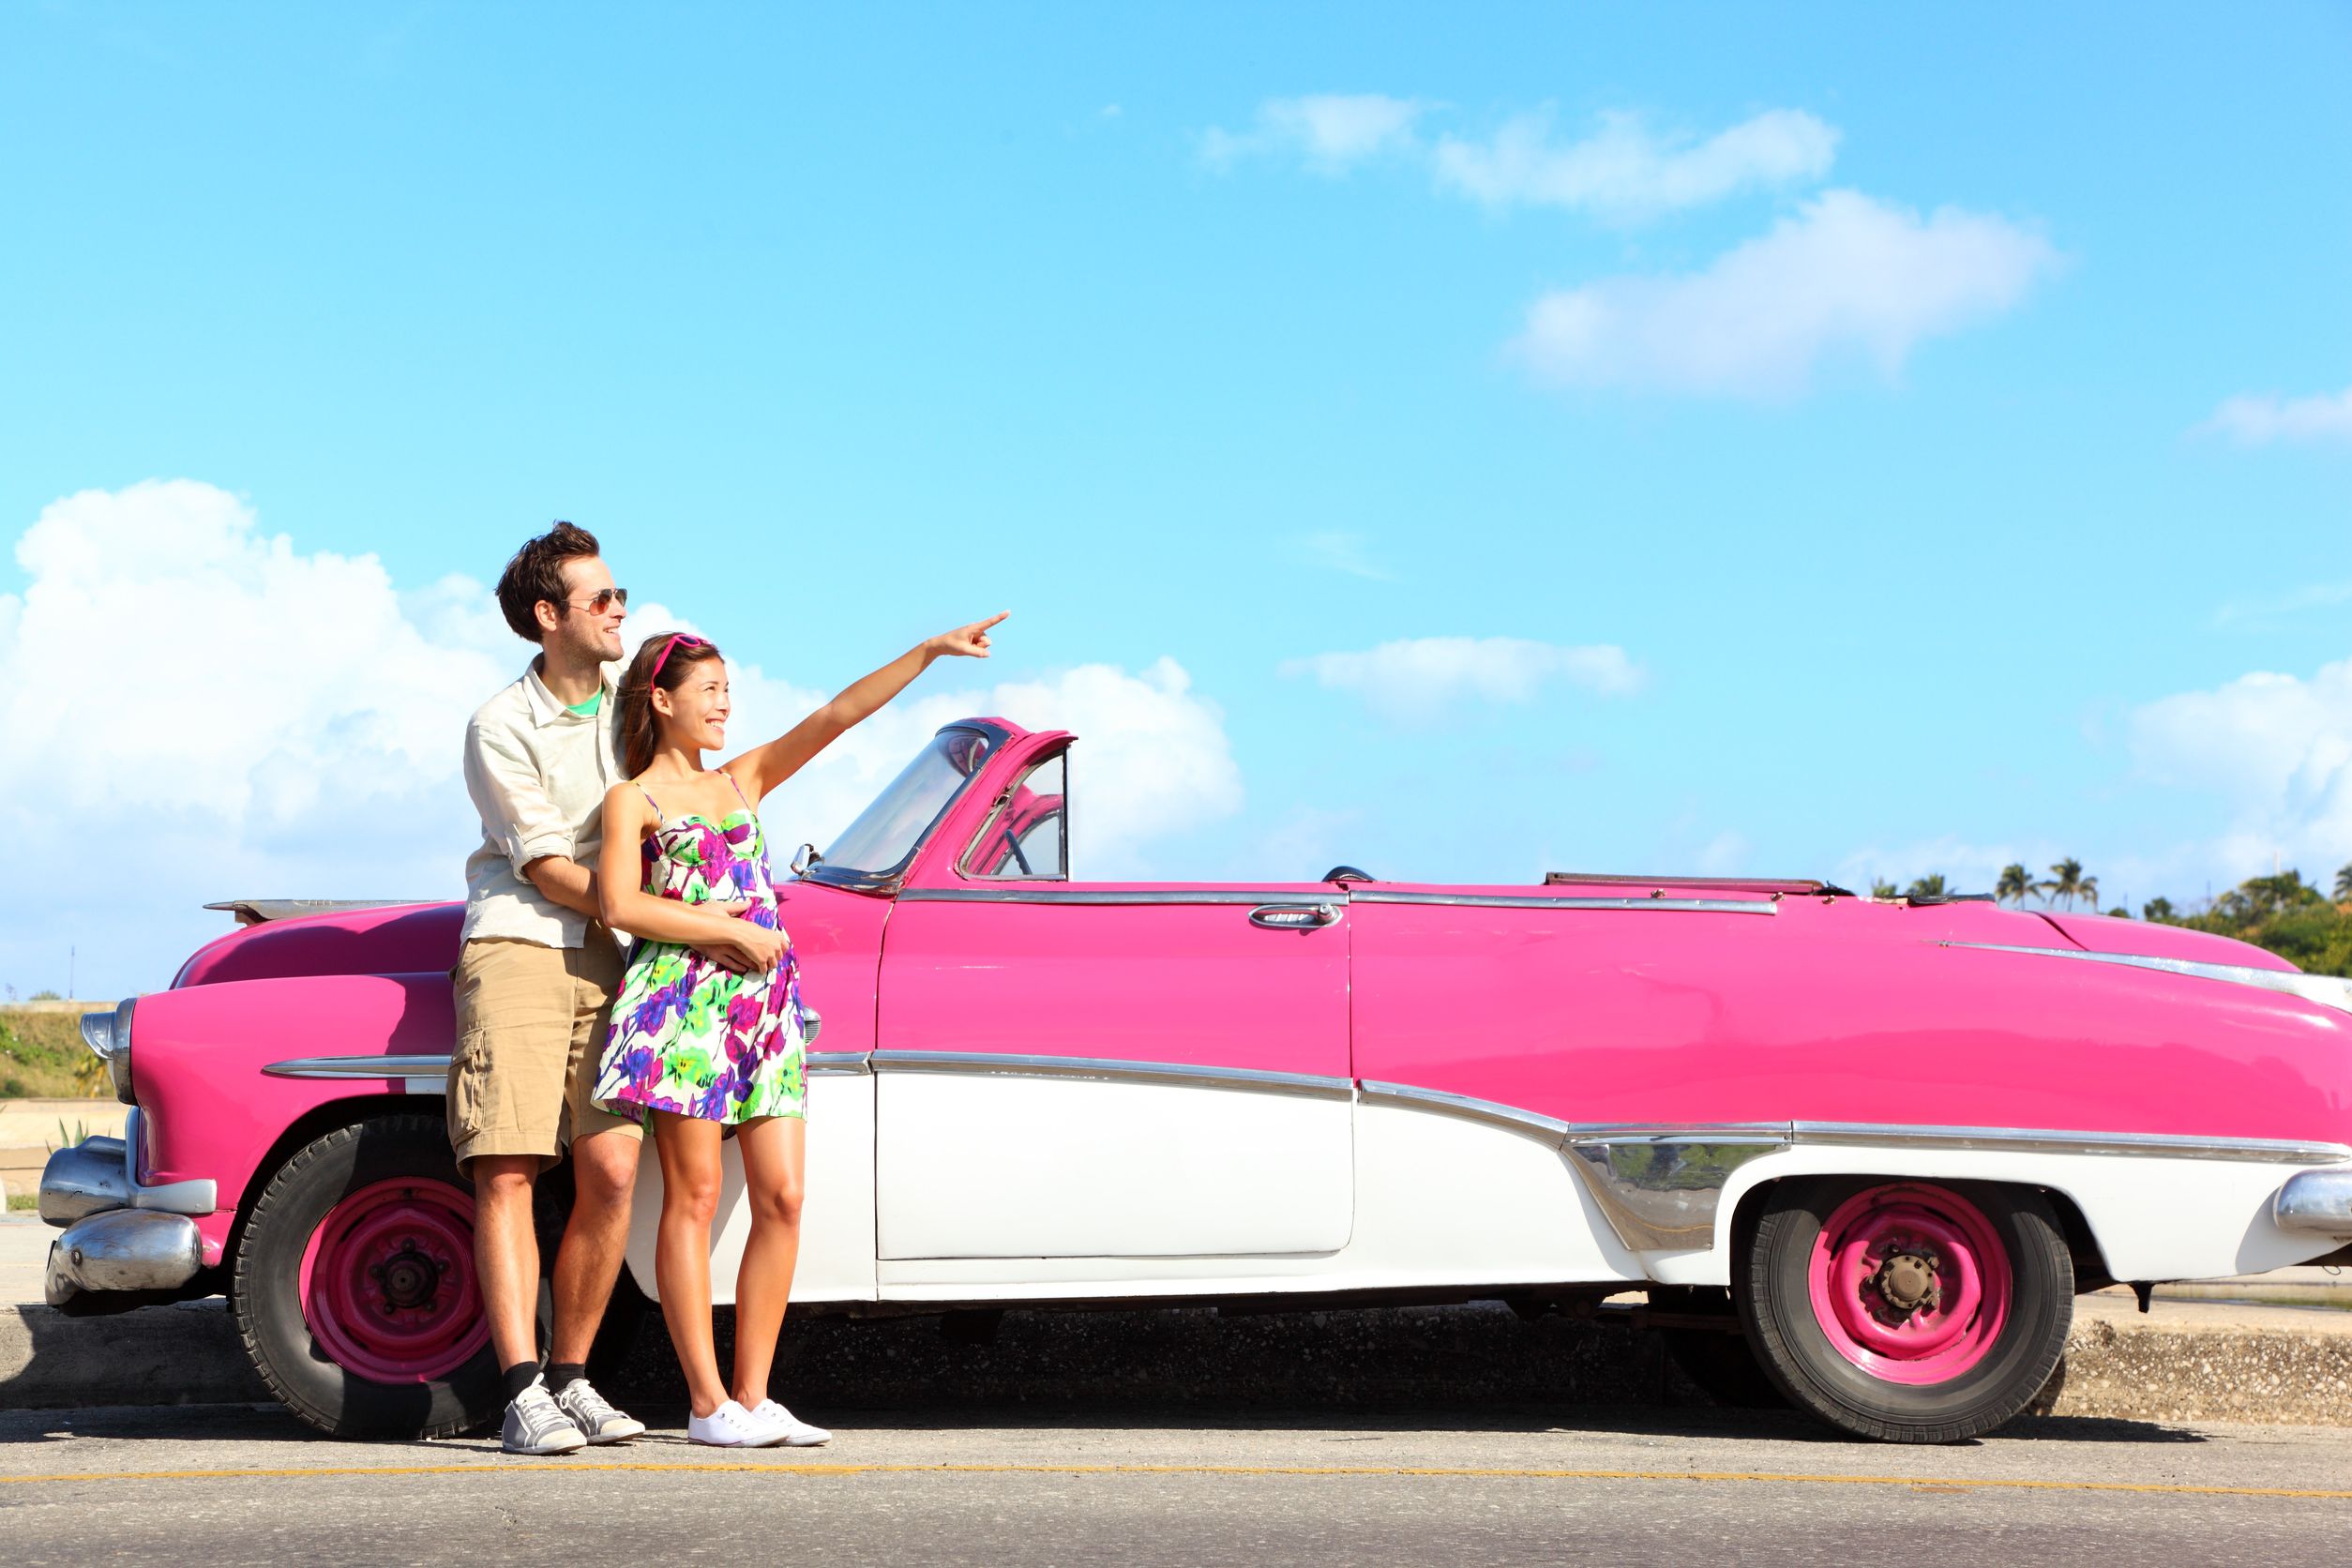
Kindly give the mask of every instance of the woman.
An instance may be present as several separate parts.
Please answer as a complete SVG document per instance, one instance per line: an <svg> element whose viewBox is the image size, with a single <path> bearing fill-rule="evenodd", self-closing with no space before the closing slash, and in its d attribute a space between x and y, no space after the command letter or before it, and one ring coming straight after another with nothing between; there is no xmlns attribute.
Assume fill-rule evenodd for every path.
<svg viewBox="0 0 2352 1568"><path fill-rule="evenodd" d="M779 920L756 804L845 731L886 704L940 656L986 657L997 616L934 638L855 683L783 736L709 769L702 754L722 745L730 706L725 665L715 644L686 633L652 638L640 647L618 690L623 769L632 777L605 797L597 896L604 923L639 938L617 1000L593 1099L614 1113L649 1118L664 1181L656 1272L663 1312L689 1389L691 1441L725 1447L822 1444L831 1434L798 1420L768 1395L767 1380L796 1265L803 1188L806 1036L793 951ZM734 1380L722 1381L714 1351L708 1241L721 1186L721 1138L736 1128L752 1222L737 1281ZM743 971L724 966L701 949L731 953Z"/></svg>

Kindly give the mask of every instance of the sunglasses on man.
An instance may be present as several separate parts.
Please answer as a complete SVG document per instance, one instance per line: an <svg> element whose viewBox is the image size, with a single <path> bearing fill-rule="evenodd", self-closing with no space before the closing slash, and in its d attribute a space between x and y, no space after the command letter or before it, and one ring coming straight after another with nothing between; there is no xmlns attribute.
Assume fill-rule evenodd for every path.
<svg viewBox="0 0 2352 1568"><path fill-rule="evenodd" d="M568 607L583 609L593 614L603 614L609 608L616 605L626 610L629 592L625 588L614 587L600 590L585 600L565 600Z"/></svg>

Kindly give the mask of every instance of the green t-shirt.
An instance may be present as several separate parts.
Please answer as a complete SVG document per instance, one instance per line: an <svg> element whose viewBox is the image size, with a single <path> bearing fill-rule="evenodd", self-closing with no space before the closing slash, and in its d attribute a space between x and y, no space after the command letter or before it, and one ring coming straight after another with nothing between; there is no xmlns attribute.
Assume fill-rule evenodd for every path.
<svg viewBox="0 0 2352 1568"><path fill-rule="evenodd" d="M603 694L601 688L584 702L566 706L566 711L572 714L593 717L599 712Z"/></svg>

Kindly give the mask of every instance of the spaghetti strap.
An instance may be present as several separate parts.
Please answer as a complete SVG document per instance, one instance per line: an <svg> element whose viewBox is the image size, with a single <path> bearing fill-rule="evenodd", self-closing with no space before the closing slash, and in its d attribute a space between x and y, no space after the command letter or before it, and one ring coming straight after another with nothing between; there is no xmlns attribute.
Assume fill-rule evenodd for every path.
<svg viewBox="0 0 2352 1568"><path fill-rule="evenodd" d="M636 785L656 811L657 823L665 819L665 815L657 802L640 781Z"/></svg>
<svg viewBox="0 0 2352 1568"><path fill-rule="evenodd" d="M723 768L719 770L727 777L738 795L739 800L746 811L752 810L750 804L732 775Z"/></svg>

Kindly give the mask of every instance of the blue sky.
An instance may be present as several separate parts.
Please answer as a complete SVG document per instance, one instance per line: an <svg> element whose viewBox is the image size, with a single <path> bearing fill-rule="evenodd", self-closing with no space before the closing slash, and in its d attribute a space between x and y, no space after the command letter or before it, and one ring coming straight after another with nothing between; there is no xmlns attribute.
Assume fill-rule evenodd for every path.
<svg viewBox="0 0 2352 1568"><path fill-rule="evenodd" d="M1523 880L1549 867L1987 878L2003 858L2080 855L2114 896L2188 897L2284 859L2319 875L2352 858L2352 319L2348 13L2322 5L1896 17L1873 8L1690 13L1543 8L330 8L22 5L0 15L0 157L10 219L0 279L0 667L14 686L0 813L17 844L101 810L126 862L173 868L127 911L117 878L21 846L0 925L0 983L56 986L53 947L78 942L83 990L154 986L210 923L194 896L454 889L464 837L453 759L473 667L417 684L443 579L489 582L517 541L556 515L594 527L632 591L693 619L789 696L832 689L930 630L1010 608L991 677L1068 699L1072 671L1182 669L1173 714L1075 787L1150 789L1150 740L1218 751L1103 862L1156 876L1309 878L1341 858L1390 876ZM265 539L300 565L371 555L415 640L295 617L253 655L211 621L277 614ZM64 499L162 478L226 491L251 514L63 510L50 537L94 540L77 566L21 543ZM228 745L149 743L148 729L218 707L260 738L300 722L316 790ZM343 776L337 737L373 726L430 736L448 711L449 758L410 742L399 789ZM836 803L772 807L777 839L817 836ZM149 554L126 537L193 538L199 514L230 544ZM310 638L360 637L291 689ZM475 616L447 636L505 670ZM114 649L98 673L59 626Z"/></svg>

